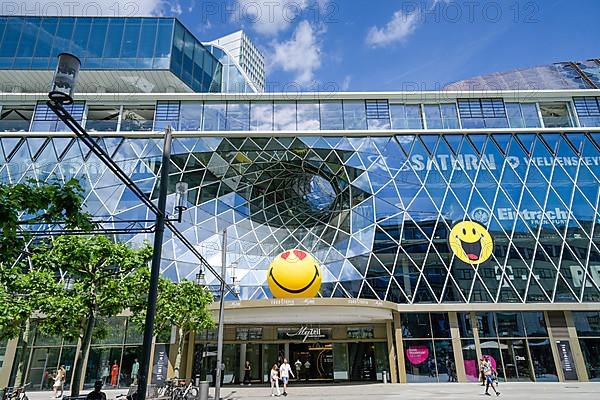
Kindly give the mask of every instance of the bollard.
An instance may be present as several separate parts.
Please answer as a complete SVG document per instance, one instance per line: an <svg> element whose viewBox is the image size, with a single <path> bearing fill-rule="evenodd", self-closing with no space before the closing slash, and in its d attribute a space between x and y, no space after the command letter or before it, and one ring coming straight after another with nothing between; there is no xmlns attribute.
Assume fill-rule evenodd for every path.
<svg viewBox="0 0 600 400"><path fill-rule="evenodd" d="M206 381L201 381L199 385L199 400L208 400L209 398L209 383Z"/></svg>
<svg viewBox="0 0 600 400"><path fill-rule="evenodd" d="M385 371L382 371L383 379L383 383L386 384L388 383L387 376L387 371L383 370Z"/></svg>

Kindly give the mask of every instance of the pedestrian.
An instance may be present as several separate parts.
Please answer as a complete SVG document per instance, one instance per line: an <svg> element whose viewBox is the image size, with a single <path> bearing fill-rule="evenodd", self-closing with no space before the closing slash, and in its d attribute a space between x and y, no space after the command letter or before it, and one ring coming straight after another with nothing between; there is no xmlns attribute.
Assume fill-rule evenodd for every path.
<svg viewBox="0 0 600 400"><path fill-rule="evenodd" d="M304 364L305 372L305 381L307 381L308 382L310 374L311 363L310 363L309 359L307 359Z"/></svg>
<svg viewBox="0 0 600 400"><path fill-rule="evenodd" d="M61 365L57 370L55 375L54 377L53 392L54 398L59 398L63 396L64 388L64 384L66 376L66 371L64 365ZM60 390L60 396L58 393Z"/></svg>
<svg viewBox="0 0 600 400"><path fill-rule="evenodd" d="M272 368L270 372L271 390L271 397L275 396L279 397L280 395L279 382L279 373L277 364L273 364ZM275 392L275 388L276 390L276 395Z"/></svg>
<svg viewBox="0 0 600 400"><path fill-rule="evenodd" d="M137 358L135 358L134 361L133 365L132 363L131 373L132 385L137 385L138 383L139 366L140 366Z"/></svg>
<svg viewBox="0 0 600 400"><path fill-rule="evenodd" d="M496 386L494 380L494 375L496 372L492 366L492 365L487 356L485 356L484 370L484 374L486 381L486 388L485 395L490 396L492 395L489 393L489 389L491 386L497 396L501 395L499 391L497 391Z"/></svg>
<svg viewBox="0 0 600 400"><path fill-rule="evenodd" d="M298 360L294 363L296 374L296 380L298 380L300 379L300 375L301 371L302 363L299 358Z"/></svg>
<svg viewBox="0 0 600 400"><path fill-rule="evenodd" d="M244 374L243 385L246 385L246 383L249 387L251 384L251 374L252 366L250 362L250 361L247 360L245 363L244 370Z"/></svg>
<svg viewBox="0 0 600 400"><path fill-rule="evenodd" d="M91 392L86 396L86 400L107 400L106 394L103 392L101 390L103 386L103 382L101 380L97 380L94 385L94 390Z"/></svg>
<svg viewBox="0 0 600 400"><path fill-rule="evenodd" d="M479 369L479 379L481 382L481 386L485 386L486 381L484 373L484 367L487 361L486 362L486 357L488 356L482 356L480 360Z"/></svg>
<svg viewBox="0 0 600 400"><path fill-rule="evenodd" d="M279 369L282 382L283 382L283 396L287 396L287 383L288 385L290 374L293 378L294 376L290 365L288 362L287 358L284 358L282 363Z"/></svg>

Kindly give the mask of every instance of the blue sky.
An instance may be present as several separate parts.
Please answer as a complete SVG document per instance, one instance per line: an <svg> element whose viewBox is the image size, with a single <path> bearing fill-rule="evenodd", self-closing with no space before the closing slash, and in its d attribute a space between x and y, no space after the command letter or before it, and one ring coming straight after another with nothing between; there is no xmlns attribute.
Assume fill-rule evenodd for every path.
<svg viewBox="0 0 600 400"><path fill-rule="evenodd" d="M436 89L454 81L478 75L555 62L600 57L600 0L414 0L408 1L374 0L82 0L24 0L18 1L0 0L1 14L84 15L175 15L204 42L243 28L264 53L267 63L267 79L270 91L293 90L331 90L368 91Z"/></svg>

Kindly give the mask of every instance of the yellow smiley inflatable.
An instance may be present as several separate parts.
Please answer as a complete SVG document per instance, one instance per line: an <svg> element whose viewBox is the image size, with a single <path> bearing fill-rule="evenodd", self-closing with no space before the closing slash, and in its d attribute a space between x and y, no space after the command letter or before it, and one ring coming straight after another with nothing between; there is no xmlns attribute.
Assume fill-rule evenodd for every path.
<svg viewBox="0 0 600 400"><path fill-rule="evenodd" d="M450 231L449 240L450 247L457 258L466 263L477 265L486 261L491 257L494 246L492 237L485 227L480 223L473 221L463 221L455 224Z"/></svg>
<svg viewBox="0 0 600 400"><path fill-rule="evenodd" d="M320 288L322 279L319 265L313 257L308 253L302 250L294 249L282 253L275 258L269 267L267 280L270 289L274 297L279 298L308 298L316 296Z"/></svg>

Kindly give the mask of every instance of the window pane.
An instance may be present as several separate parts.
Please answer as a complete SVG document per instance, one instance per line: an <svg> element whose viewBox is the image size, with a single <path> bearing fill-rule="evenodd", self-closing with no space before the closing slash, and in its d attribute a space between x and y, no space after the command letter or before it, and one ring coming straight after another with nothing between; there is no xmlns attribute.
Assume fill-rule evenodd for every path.
<svg viewBox="0 0 600 400"><path fill-rule="evenodd" d="M441 104L440 107L443 124L443 129L460 129L459 121L455 104Z"/></svg>
<svg viewBox="0 0 600 400"><path fill-rule="evenodd" d="M124 24L124 20L114 19L110 19L105 46L103 54L103 58L118 58L119 56L121 44L123 38ZM106 66L113 66L114 61L109 60L107 65L106 59L103 64Z"/></svg>
<svg viewBox="0 0 600 400"><path fill-rule="evenodd" d="M541 127L541 123L539 117L537 107L535 103L523 103L520 104L525 126L527 128L532 128Z"/></svg>
<svg viewBox="0 0 600 400"><path fill-rule="evenodd" d="M179 129L182 131L196 131L200 130L202 125L202 121L203 103L199 101L197 102L189 102L183 101L181 103L180 110Z"/></svg>
<svg viewBox="0 0 600 400"><path fill-rule="evenodd" d="M441 112L438 104L433 105L429 104L424 104L424 112L427 125L427 129L443 129L443 125ZM394 114L392 114L392 118L394 118ZM392 121L392 126L394 123Z"/></svg>
<svg viewBox="0 0 600 400"><path fill-rule="evenodd" d="M227 125L226 130L233 131L249 131L249 102L227 102Z"/></svg>
<svg viewBox="0 0 600 400"><path fill-rule="evenodd" d="M226 104L219 102L206 102L204 108L204 112L203 131L221 131L225 130L226 124Z"/></svg>
<svg viewBox="0 0 600 400"><path fill-rule="evenodd" d="M521 337L525 336L525 334L522 321L521 314L517 312L497 312L496 315L497 322L498 336L503 337Z"/></svg>
<svg viewBox="0 0 600 400"><path fill-rule="evenodd" d="M463 355L463 359L466 377L468 382L477 382L479 379L479 365L477 357L476 349L474 340L470 339L465 340L461 340L461 343Z"/></svg>
<svg viewBox="0 0 600 400"><path fill-rule="evenodd" d="M580 339L580 344L585 361L590 381L600 381L600 339Z"/></svg>
<svg viewBox="0 0 600 400"><path fill-rule="evenodd" d="M421 118L419 105L407 105L395 104L390 106L391 115L392 123L392 129L423 129Z"/></svg>
<svg viewBox="0 0 600 400"><path fill-rule="evenodd" d="M297 106L297 118L298 130L320 130L319 103L317 102L298 101Z"/></svg>
<svg viewBox="0 0 600 400"><path fill-rule="evenodd" d="M435 350L435 354L437 362L436 365L439 382L457 382L457 378L456 367L452 344L451 340L434 340Z"/></svg>
<svg viewBox="0 0 600 400"><path fill-rule="evenodd" d="M577 333L580 336L600 336L600 312L594 312L573 312L574 321Z"/></svg>
<svg viewBox="0 0 600 400"><path fill-rule="evenodd" d="M120 106L109 106L89 105L85 129L91 132L104 131L116 131L117 127L120 110Z"/></svg>
<svg viewBox="0 0 600 400"><path fill-rule="evenodd" d="M431 330L429 317L429 313L407 313L402 315L402 325L403 337L408 338L427 338L431 337Z"/></svg>
<svg viewBox="0 0 600 400"><path fill-rule="evenodd" d="M476 315L477 321L477 325L480 337L497 337L494 317L494 313L490 312L477 312Z"/></svg>
<svg viewBox="0 0 600 400"><path fill-rule="evenodd" d="M279 131L283 130L287 130L296 131L296 102L275 102L274 107L274 130Z"/></svg>
<svg viewBox="0 0 600 400"><path fill-rule="evenodd" d="M273 102L251 102L251 112L250 129L254 131L273 131Z"/></svg>
<svg viewBox="0 0 600 400"><path fill-rule="evenodd" d="M458 312L457 315L460 334L461 338L473 338L473 331L471 322L470 317L471 314L467 312Z"/></svg>
<svg viewBox="0 0 600 400"><path fill-rule="evenodd" d="M120 131L151 131L153 127L155 107L154 105L124 105Z"/></svg>
<svg viewBox="0 0 600 400"><path fill-rule="evenodd" d="M433 332L433 337L438 338L447 338L451 337L450 332L449 322L447 313L431 313L431 324Z"/></svg>
<svg viewBox="0 0 600 400"><path fill-rule="evenodd" d="M556 102L549 103L540 103L539 105L542 118L544 122L544 126L548 128L559 127L572 127L571 119L569 113L568 106L566 103Z"/></svg>
<svg viewBox="0 0 600 400"><path fill-rule="evenodd" d="M532 360L536 381L541 382L557 382L558 378L554 362L554 358L552 352L549 339L531 339L527 341Z"/></svg>
<svg viewBox="0 0 600 400"><path fill-rule="evenodd" d="M424 341L412 340L407 340L404 342L405 352L405 357L406 377L408 383L427 382L437 382L437 373L435 365L435 360L433 348L431 340Z"/></svg>
<svg viewBox="0 0 600 400"><path fill-rule="evenodd" d="M522 315L524 320L525 330L527 336L532 337L544 337L548 336L546 325L543 312L523 312Z"/></svg>
<svg viewBox="0 0 600 400"><path fill-rule="evenodd" d="M524 128L525 126L523 118L521 114L521 106L517 103L507 103L506 106L507 114L509 122L511 128Z"/></svg>
<svg viewBox="0 0 600 400"><path fill-rule="evenodd" d="M342 105L341 101L321 101L320 104L321 130L344 130L343 119L343 114Z"/></svg>
<svg viewBox="0 0 600 400"><path fill-rule="evenodd" d="M120 57L125 58L135 58L137 54L138 46L140 41L141 19L127 19L125 28L123 38ZM154 38L141 38L144 40L148 40L152 41Z"/></svg>
<svg viewBox="0 0 600 400"><path fill-rule="evenodd" d="M34 111L34 105L17 105L5 106L7 105L1 107L0 120L0 131L9 132L20 132L29 130Z"/></svg>
<svg viewBox="0 0 600 400"><path fill-rule="evenodd" d="M361 130L367 128L366 123L366 109L364 100L351 101L345 100L343 102L344 128L346 130Z"/></svg>
<svg viewBox="0 0 600 400"><path fill-rule="evenodd" d="M180 101L158 101L156 107L154 129L155 130L161 131L165 129L169 126L177 131L178 127L180 105Z"/></svg>

